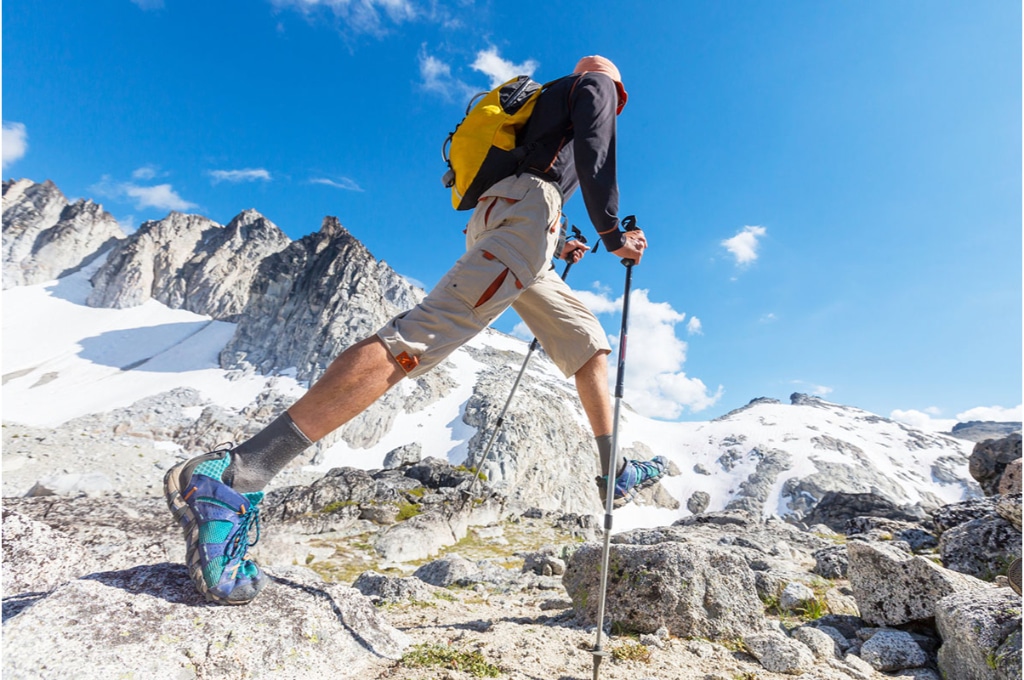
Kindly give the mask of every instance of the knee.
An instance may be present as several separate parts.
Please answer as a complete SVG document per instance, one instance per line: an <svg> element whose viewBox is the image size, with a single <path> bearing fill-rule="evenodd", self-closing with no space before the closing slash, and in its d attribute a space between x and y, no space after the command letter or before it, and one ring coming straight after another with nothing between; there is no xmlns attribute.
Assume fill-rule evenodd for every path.
<svg viewBox="0 0 1024 680"><path fill-rule="evenodd" d="M597 351L593 356L582 365L576 374L577 377L584 375L591 375L597 373L607 373L607 355L611 352L602 349Z"/></svg>

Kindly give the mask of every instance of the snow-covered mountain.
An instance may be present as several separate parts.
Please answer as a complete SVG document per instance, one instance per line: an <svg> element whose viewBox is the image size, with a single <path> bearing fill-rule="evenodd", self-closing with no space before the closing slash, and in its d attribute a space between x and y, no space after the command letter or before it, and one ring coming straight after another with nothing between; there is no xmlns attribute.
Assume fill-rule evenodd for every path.
<svg viewBox="0 0 1024 680"><path fill-rule="evenodd" d="M3 421L56 431L81 430L87 417L91 433L130 431L181 453L248 436L286 407L341 349L376 329L391 315L415 303L423 293L369 253L335 218L326 218L320 231L292 243L260 214L247 210L225 227L204 218L174 214L114 243L99 238L95 253L83 252L81 233L95 228L81 219L45 241L51 253L64 239L77 250L78 265L46 270L69 275L42 283L15 280L3 293ZM664 454L679 471L661 484L667 494L618 512L616 529L666 524L692 511L747 507L766 513L802 518L827 491L874 492L898 505L928 508L960 500L979 492L966 468L973 441L922 432L866 411L796 394L786 403L764 398L709 422L663 423L625 408L620 441L636 457ZM320 443L310 465L320 470L343 465L374 469L395 448L417 444L423 454L461 463L482 449L526 353L525 342L488 329L428 376L400 384L367 412ZM597 456L572 386L543 355L534 357L485 470L508 493L513 506L593 513L600 507L593 480ZM60 223L60 211L27 204L42 186L23 180L4 184L4 269L25 269L25 262L40 263L40 252L12 244L25 233L46 234Z"/></svg>

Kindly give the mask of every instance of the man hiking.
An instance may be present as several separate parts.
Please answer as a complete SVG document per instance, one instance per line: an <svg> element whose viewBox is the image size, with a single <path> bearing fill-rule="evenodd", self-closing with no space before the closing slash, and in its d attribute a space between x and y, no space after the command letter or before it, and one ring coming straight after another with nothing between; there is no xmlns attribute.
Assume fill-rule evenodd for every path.
<svg viewBox="0 0 1024 680"><path fill-rule="evenodd" d="M576 263L588 248L575 240L562 244L561 213L563 203L579 186L591 220L609 254L639 263L647 244L643 231L619 229L616 169L616 118L628 100L618 69L606 58L591 55L580 60L572 74L548 84L538 98L532 116L522 132L522 145L530 148L517 173L499 181L482 194L467 226L466 252L419 305L395 317L378 332L342 352L303 397L254 437L234 448L200 455L169 470L164 483L167 503L184 529L190 577L207 600L225 604L244 604L254 599L268 579L247 553L252 529L258 534L258 508L265 486L285 465L318 440L361 413L401 379L424 374L491 323L505 309L512 305L565 377L574 376L579 397L594 434L605 481L611 464L613 420L608 386L607 359L611 349L601 325L549 265L554 256ZM616 460L615 496L621 503L632 498L638 489L654 483L665 473L665 460L640 461Z"/></svg>

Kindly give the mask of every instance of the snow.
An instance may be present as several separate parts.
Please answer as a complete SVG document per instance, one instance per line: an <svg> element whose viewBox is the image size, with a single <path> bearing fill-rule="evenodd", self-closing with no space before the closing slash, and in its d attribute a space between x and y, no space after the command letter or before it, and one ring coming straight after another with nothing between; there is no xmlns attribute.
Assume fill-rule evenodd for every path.
<svg viewBox="0 0 1024 680"><path fill-rule="evenodd" d="M179 387L191 387L222 407L238 409L248 404L267 386L267 376L230 374L218 366L218 354L234 333L234 325L153 302L126 309L99 309L85 306L92 270L87 269L58 281L3 291L3 420L40 427L53 427L81 415L125 407L142 398ZM640 442L676 464L683 474L662 480L664 488L682 504L678 511L632 505L615 512L615 531L666 524L689 514L684 504L696 490L711 496L710 510L721 510L734 497L759 460L754 450L783 449L791 455L791 468L777 477L765 512L784 516L790 512L782 489L789 479L818 473L815 461L872 468L909 503L921 501L925 492L948 502L962 501L969 492L966 483L943 482L934 476L931 468L942 458L962 480L970 480L966 465L973 443L924 432L855 408L820 402L814 405L760 403L711 422L665 422L643 417L624 405L619 440L623 448ZM356 450L341 440L325 452L317 471L344 465L378 469L388 451L406 444L420 442L423 454L463 463L475 429L463 423L462 414L480 372L494 369L473 359L471 352L459 351L451 356L449 369L458 386L451 393L417 413L398 413L391 429L374 447ZM526 353L526 342L487 330L469 344L510 352L509 365L517 372ZM551 362L535 357L523 380L552 384L567 382ZM304 391L291 370L271 379L277 388L298 396ZM826 436L861 449L864 455L821 447ZM726 472L719 458L730 449L735 451L735 466ZM694 466L703 465L712 475L696 474ZM415 385L402 383L396 388L410 392ZM193 406L186 415L198 417L200 409Z"/></svg>
<svg viewBox="0 0 1024 680"><path fill-rule="evenodd" d="M209 399L228 408L240 408L251 402L266 384L266 376L249 376L231 380L218 365L218 355L234 332L234 325L182 310L173 310L153 300L137 307L120 310L85 307L92 271L87 269L58 281L10 289L3 292L3 420L39 427L53 427L80 416L127 406L142 398L180 387L192 387Z"/></svg>

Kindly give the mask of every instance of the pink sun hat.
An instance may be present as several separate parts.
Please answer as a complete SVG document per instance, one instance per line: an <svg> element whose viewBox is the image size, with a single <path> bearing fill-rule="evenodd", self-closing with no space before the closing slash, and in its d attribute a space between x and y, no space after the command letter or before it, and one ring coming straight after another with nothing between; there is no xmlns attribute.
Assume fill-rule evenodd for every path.
<svg viewBox="0 0 1024 680"><path fill-rule="evenodd" d="M581 74L587 72L593 72L602 73L609 76L615 83L618 94L618 104L616 113L620 114L628 99L628 95L622 83L622 79L619 70L612 61L604 57L596 55L582 57L577 64L573 72L575 74Z"/></svg>

